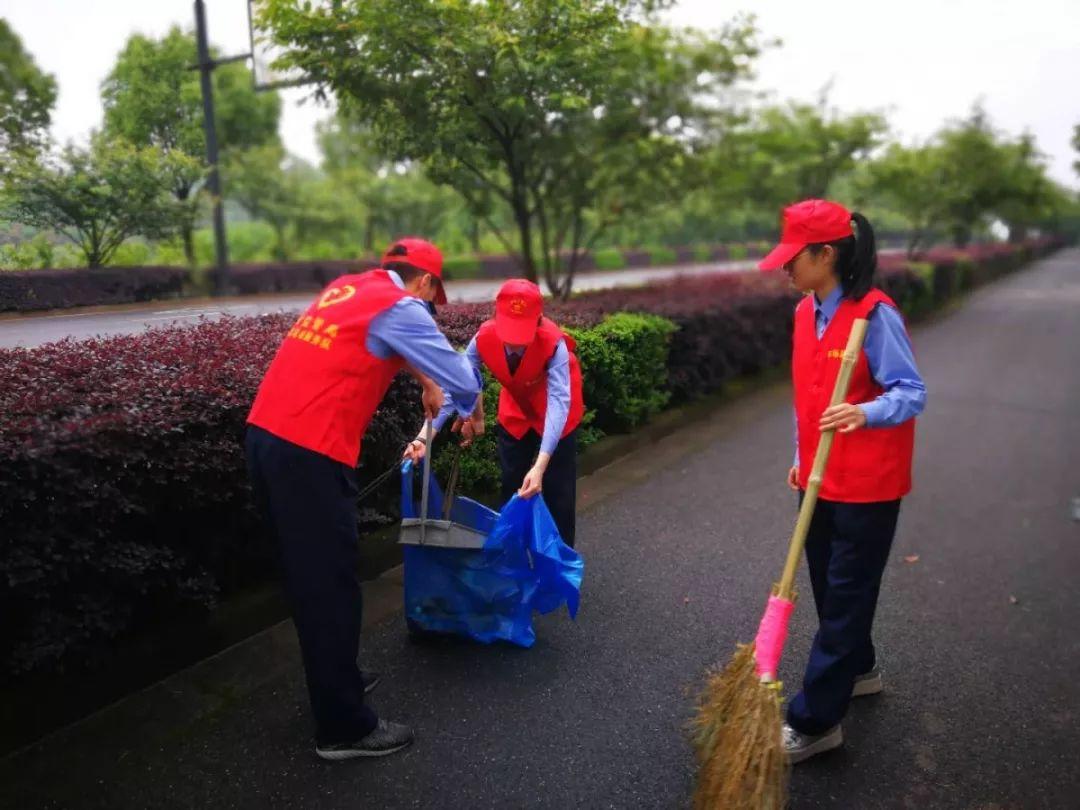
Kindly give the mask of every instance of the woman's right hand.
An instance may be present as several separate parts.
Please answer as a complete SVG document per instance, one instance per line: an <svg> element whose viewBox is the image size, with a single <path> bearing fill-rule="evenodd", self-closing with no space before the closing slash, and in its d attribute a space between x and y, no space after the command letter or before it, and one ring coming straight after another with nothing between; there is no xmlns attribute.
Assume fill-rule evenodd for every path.
<svg viewBox="0 0 1080 810"><path fill-rule="evenodd" d="M789 488L795 491L799 491L799 466L792 466L789 471L787 481Z"/></svg>

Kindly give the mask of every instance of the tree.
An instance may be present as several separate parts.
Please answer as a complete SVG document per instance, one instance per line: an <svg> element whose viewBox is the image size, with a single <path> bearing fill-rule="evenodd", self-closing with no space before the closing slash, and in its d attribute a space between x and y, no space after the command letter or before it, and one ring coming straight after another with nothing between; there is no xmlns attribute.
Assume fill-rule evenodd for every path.
<svg viewBox="0 0 1080 810"><path fill-rule="evenodd" d="M413 163L396 163L379 156L372 147L372 135L368 129L347 116L340 114L318 125L318 140L324 157L322 168L340 199L349 201L346 228L360 235L358 241L368 254L375 253L378 239L390 240L409 234L435 234L442 229L449 215L462 209L462 198L451 190L437 186L425 177L421 168Z"/></svg>
<svg viewBox="0 0 1080 810"><path fill-rule="evenodd" d="M288 229L294 218L299 207L299 195L283 165L286 158L285 150L279 144L268 144L230 153L226 166L230 181L226 189L226 197L238 203L253 217L267 222L274 229L276 240L273 252L277 259L288 259L291 252L288 240Z"/></svg>
<svg viewBox="0 0 1080 810"><path fill-rule="evenodd" d="M157 40L138 34L130 37L102 87L106 132L139 144L151 144L170 154L175 152L196 158L199 162L177 161L176 174L168 178L168 187L186 212L181 231L187 262L194 264L193 232L198 213L198 192L206 175L203 110L198 72L190 69L197 59L194 35L174 26L167 35ZM219 139L225 152L276 142L281 103L277 93L255 93L248 68L243 63L219 66L213 74L215 108Z"/></svg>
<svg viewBox="0 0 1080 810"><path fill-rule="evenodd" d="M1077 124L1074 129L1074 132L1072 140L1072 147L1080 154L1080 124ZM1080 176L1080 160L1076 160L1073 164L1074 171Z"/></svg>
<svg viewBox="0 0 1080 810"><path fill-rule="evenodd" d="M888 129L884 116L871 112L844 114L829 108L827 88L815 104L791 102L783 106L769 106L758 111L743 125L723 134L714 148L711 163L715 191L725 203L749 201L772 212L800 199L826 197L835 179L852 170L857 161L869 155L881 142Z"/></svg>
<svg viewBox="0 0 1080 810"><path fill-rule="evenodd" d="M38 151L47 143L52 108L56 102L57 90L55 78L39 69L32 57L23 47L21 40L4 19L0 18L0 172L4 169L4 163L21 153Z"/></svg>
<svg viewBox="0 0 1080 810"><path fill-rule="evenodd" d="M518 235L504 240L505 247L518 256L524 275L535 280L540 269L553 293L568 294L579 257L608 226L673 194L698 174L688 170L696 142L731 104L720 93L746 75L760 48L753 22L739 19L714 37L670 30L655 23L656 2L644 0L537 0L527 3L485 2L463 3L456 0L346 0L328 9L297 0L264 0L258 22L287 53L283 60L334 91L344 109L371 132L377 152L396 162L418 162L432 180L451 186L466 200L474 214L487 220L493 199L510 211Z"/></svg>
<svg viewBox="0 0 1080 810"><path fill-rule="evenodd" d="M14 164L4 194L4 213L15 221L34 227L54 230L79 246L90 268L102 267L126 238L138 235L153 239L170 237L184 221L179 205L167 191L167 179L190 169L194 159L177 152L167 154L155 147L137 147L126 141L95 135L88 149L69 145L59 156L49 155L42 158L24 157Z"/></svg>
<svg viewBox="0 0 1080 810"><path fill-rule="evenodd" d="M999 200L994 208L994 213L1009 227L1009 241L1019 242L1027 238L1029 229L1053 219L1054 209L1062 204L1057 185L1051 181L1046 172L1045 156L1038 149L1033 136L1026 133L1014 141L1002 143L999 147L1002 157L1002 188Z"/></svg>
<svg viewBox="0 0 1080 810"><path fill-rule="evenodd" d="M933 145L906 147L899 144L891 144L883 155L869 165L867 181L872 195L883 197L886 202L906 219L909 227L908 256L912 256L923 246L943 215L941 189L945 172L941 150Z"/></svg>

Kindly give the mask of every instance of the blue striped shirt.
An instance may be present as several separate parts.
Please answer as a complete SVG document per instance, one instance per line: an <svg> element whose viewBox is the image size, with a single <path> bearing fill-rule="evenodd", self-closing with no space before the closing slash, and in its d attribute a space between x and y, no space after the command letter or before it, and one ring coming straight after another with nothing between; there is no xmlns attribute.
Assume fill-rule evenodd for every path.
<svg viewBox="0 0 1080 810"><path fill-rule="evenodd" d="M544 427L539 451L552 454L561 438L569 413L571 398L570 386L569 353L564 340L560 339L552 356L547 362L547 397ZM474 337L467 346L465 356L473 368L479 373L481 361ZM436 422L437 428L442 426L449 414L449 408L445 407ZM509 349L505 349L508 361L513 354Z"/></svg>
<svg viewBox="0 0 1080 810"><path fill-rule="evenodd" d="M867 428L893 427L921 414L926 405L926 387L917 369L911 344L900 313L893 306L878 304L871 313L863 346L872 377L885 391L873 401L858 404L867 417ZM839 285L821 302L814 296L816 334L819 340L834 316L842 300L842 289ZM798 432L795 428L795 466L798 466Z"/></svg>
<svg viewBox="0 0 1080 810"><path fill-rule="evenodd" d="M383 360L399 355L418 370L431 378L443 389L445 400L444 408L466 417L472 413L482 386L482 377L459 352L453 349L436 324L424 302L411 296L402 299L372 320L365 343L367 350ZM398 273L388 270L389 277L400 289L405 287Z"/></svg>

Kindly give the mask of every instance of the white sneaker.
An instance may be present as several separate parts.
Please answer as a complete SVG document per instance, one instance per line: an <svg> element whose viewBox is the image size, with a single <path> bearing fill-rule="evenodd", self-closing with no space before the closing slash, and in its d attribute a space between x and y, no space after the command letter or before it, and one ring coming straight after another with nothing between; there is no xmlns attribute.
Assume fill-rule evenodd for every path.
<svg viewBox="0 0 1080 810"><path fill-rule="evenodd" d="M840 747L843 743L843 736L841 726L837 725L832 729L820 735L803 735L784 722L782 730L782 740L787 756L789 764L793 765L830 750Z"/></svg>
<svg viewBox="0 0 1080 810"><path fill-rule="evenodd" d="M852 691L852 698L877 694L883 691L883 684L881 672L879 667L875 666L874 668L867 672L856 677Z"/></svg>

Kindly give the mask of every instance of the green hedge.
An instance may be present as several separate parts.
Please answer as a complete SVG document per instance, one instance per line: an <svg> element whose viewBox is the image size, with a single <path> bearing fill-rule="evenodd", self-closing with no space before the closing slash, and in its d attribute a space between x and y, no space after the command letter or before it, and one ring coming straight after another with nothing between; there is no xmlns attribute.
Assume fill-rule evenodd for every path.
<svg viewBox="0 0 1080 810"><path fill-rule="evenodd" d="M614 248L605 248L594 251L594 259L597 269L602 270L612 270L623 269L626 265L626 260L622 251Z"/></svg>
<svg viewBox="0 0 1080 810"><path fill-rule="evenodd" d="M577 341L577 355L584 370L584 400L595 417L593 427L604 432L624 431L634 429L664 408L670 396L667 386L667 364L671 335L677 328L670 320L658 316L624 313L618 313L607 318L596 327L582 330L570 330Z"/></svg>
<svg viewBox="0 0 1080 810"><path fill-rule="evenodd" d="M660 246L647 248L650 255L651 264L655 266L669 266L677 263L678 259L678 255L676 251L670 247Z"/></svg>
<svg viewBox="0 0 1080 810"><path fill-rule="evenodd" d="M619 313L608 317L595 327L567 330L577 342L576 352L583 369L583 394L587 407L579 434L579 450L589 445L605 433L630 430L642 424L665 407L670 397L667 385L667 366L671 336L677 328L670 320L659 316ZM495 435L500 384L485 369L485 434L460 456L459 491L474 493L494 493L499 489L500 476ZM450 439L450 429L445 427L436 445L435 468L441 481L446 481L453 461L453 452L439 452Z"/></svg>
<svg viewBox="0 0 1080 810"><path fill-rule="evenodd" d="M469 255L447 257L444 261L443 270L445 277L449 280L457 280L475 278L480 276L481 265L477 257Z"/></svg>

